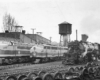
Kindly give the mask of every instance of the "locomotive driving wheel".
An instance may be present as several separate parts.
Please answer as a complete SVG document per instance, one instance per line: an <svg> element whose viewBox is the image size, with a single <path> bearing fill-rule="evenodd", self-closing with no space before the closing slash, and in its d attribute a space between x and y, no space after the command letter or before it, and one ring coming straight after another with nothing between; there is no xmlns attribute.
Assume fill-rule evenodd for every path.
<svg viewBox="0 0 100 80"><path fill-rule="evenodd" d="M82 62L85 63L89 62L88 61L88 58L89 57L85 56Z"/></svg>
<svg viewBox="0 0 100 80"><path fill-rule="evenodd" d="M9 59L9 64L13 64L13 60L11 59Z"/></svg>

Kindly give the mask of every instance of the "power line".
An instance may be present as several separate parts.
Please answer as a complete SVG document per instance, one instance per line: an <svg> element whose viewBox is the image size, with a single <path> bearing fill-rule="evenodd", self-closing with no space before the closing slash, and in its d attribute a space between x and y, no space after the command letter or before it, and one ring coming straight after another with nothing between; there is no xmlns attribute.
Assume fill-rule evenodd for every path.
<svg viewBox="0 0 100 80"><path fill-rule="evenodd" d="M59 11L65 22L66 18L61 9L56 1L57 0L54 0Z"/></svg>

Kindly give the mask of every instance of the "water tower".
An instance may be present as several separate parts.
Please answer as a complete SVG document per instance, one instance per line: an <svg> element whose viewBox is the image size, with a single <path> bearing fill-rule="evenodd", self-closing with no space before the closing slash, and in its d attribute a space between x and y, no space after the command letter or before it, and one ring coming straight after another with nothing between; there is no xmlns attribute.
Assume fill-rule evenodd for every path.
<svg viewBox="0 0 100 80"><path fill-rule="evenodd" d="M60 38L60 42L61 44L61 40L62 38L63 46L68 46L68 44L70 41L70 35L72 32L72 24L71 24L67 22L62 22L64 23L59 24L59 33L61 37Z"/></svg>

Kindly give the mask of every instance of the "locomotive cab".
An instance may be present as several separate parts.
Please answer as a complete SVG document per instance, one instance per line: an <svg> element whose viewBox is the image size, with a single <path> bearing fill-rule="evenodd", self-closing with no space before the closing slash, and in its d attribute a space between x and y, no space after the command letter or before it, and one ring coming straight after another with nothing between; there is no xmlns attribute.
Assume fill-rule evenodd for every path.
<svg viewBox="0 0 100 80"><path fill-rule="evenodd" d="M30 53L32 53L32 56L35 57L40 53L43 51L43 46L39 45L35 45L30 49Z"/></svg>

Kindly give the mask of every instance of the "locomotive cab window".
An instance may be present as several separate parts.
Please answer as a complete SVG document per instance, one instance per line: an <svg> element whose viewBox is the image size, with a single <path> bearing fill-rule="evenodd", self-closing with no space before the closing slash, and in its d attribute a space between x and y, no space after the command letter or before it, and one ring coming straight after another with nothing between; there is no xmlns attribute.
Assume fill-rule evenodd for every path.
<svg viewBox="0 0 100 80"><path fill-rule="evenodd" d="M44 46L44 49L50 49L50 46Z"/></svg>
<svg viewBox="0 0 100 80"><path fill-rule="evenodd" d="M57 50L60 50L59 46L58 48L57 46Z"/></svg>
<svg viewBox="0 0 100 80"><path fill-rule="evenodd" d="M46 46L44 46L44 49L46 49Z"/></svg>
<svg viewBox="0 0 100 80"><path fill-rule="evenodd" d="M66 50L68 50L68 48L63 48Z"/></svg>
<svg viewBox="0 0 100 80"><path fill-rule="evenodd" d="M54 50L57 50L57 47L50 47Z"/></svg>

